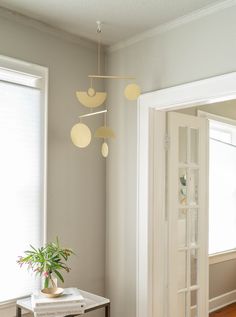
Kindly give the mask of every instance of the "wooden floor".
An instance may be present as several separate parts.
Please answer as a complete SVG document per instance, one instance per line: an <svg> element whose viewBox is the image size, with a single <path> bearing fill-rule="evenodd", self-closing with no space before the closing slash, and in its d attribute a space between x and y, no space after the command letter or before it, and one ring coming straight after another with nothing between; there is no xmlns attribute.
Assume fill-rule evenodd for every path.
<svg viewBox="0 0 236 317"><path fill-rule="evenodd" d="M236 303L232 304L219 310L214 312L209 315L211 317L236 317Z"/></svg>

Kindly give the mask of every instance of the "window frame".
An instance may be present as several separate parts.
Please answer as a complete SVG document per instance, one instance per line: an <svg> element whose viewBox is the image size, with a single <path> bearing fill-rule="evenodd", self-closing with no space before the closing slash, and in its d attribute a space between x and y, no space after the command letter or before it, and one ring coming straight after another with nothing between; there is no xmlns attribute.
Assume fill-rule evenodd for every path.
<svg viewBox="0 0 236 317"><path fill-rule="evenodd" d="M42 229L43 237L43 243L45 244L47 240L47 162L48 132L48 68L46 67L13 58L8 56L0 55L0 71L2 69L9 73L15 73L16 75L14 80L11 79L11 76L6 76L4 79L0 78L0 81L15 83L21 85L30 87L34 87L40 90L42 96L40 106L43 120L41 122L42 144L41 162L41 166L43 173L42 177L43 181L41 187L42 185L42 198L41 202L43 215L42 213L43 225ZM5 310L11 312L15 305L17 299L20 298L16 298L8 301L0 302L0 311Z"/></svg>
<svg viewBox="0 0 236 317"><path fill-rule="evenodd" d="M234 249L229 250L222 252L215 253L213 254L209 254L209 265L211 265L227 261L234 259L236 259L236 248ZM221 122L226 124L233 125L236 127L236 120L222 116L210 113L205 111L199 110L197 110L197 114L199 117L206 118L209 120L213 120Z"/></svg>

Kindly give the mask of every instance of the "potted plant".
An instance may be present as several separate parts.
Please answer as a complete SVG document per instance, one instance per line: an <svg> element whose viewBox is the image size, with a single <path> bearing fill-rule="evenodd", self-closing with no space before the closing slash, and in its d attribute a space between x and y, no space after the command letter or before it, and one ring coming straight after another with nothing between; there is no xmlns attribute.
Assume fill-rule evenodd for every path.
<svg viewBox="0 0 236 317"><path fill-rule="evenodd" d="M47 243L44 247L36 248L31 245L30 246L31 249L24 252L24 256L20 256L17 262L20 266L27 265L28 269L33 271L37 275L43 277L44 281L44 289L52 288L56 289L57 286L55 282L54 277L58 277L64 283L64 279L62 275L61 271L69 272L70 270L66 263L69 257L74 253L72 249L68 248L64 248L60 247L58 237L55 242Z"/></svg>

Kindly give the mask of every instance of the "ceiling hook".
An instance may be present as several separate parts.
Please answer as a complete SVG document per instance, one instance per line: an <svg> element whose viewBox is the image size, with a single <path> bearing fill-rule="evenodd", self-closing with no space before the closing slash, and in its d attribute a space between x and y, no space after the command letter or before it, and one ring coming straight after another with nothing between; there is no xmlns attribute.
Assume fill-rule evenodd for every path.
<svg viewBox="0 0 236 317"><path fill-rule="evenodd" d="M100 21L96 21L97 27L97 33L101 33L103 31L101 30L102 22Z"/></svg>

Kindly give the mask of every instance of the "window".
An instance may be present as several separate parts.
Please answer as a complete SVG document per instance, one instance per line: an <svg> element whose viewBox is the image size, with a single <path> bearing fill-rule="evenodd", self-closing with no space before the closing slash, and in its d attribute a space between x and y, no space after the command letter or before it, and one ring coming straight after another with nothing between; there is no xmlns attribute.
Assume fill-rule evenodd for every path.
<svg viewBox="0 0 236 317"><path fill-rule="evenodd" d="M209 161L209 255L225 252L236 249L236 126L217 121L210 120Z"/></svg>
<svg viewBox="0 0 236 317"><path fill-rule="evenodd" d="M19 267L16 262L17 258L28 248L29 244L39 246L44 242L45 222L45 154L46 140L45 126L46 117L45 94L46 70L42 67L29 64L0 56L0 170L0 248L1 252L0 259L1 284L0 293L0 302L8 301L12 299L27 295L40 283L24 269Z"/></svg>

